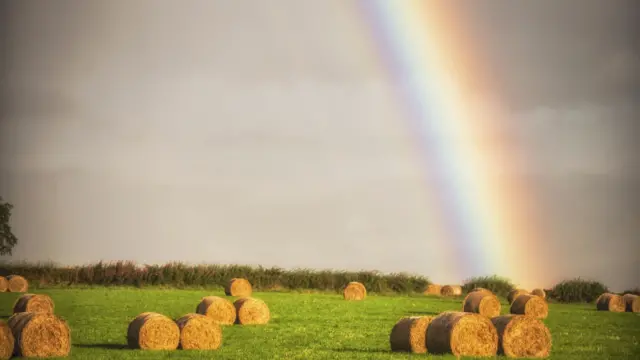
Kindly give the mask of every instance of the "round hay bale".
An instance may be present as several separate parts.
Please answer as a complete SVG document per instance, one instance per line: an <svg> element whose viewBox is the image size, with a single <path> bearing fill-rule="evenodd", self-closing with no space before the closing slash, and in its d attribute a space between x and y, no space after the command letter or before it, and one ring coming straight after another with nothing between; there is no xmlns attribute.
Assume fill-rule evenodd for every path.
<svg viewBox="0 0 640 360"><path fill-rule="evenodd" d="M196 313L208 316L218 323L224 325L229 325L234 324L236 317L236 311L235 306L231 302L224 298L216 296L209 296L202 298L196 309Z"/></svg>
<svg viewBox="0 0 640 360"><path fill-rule="evenodd" d="M424 291L423 294L428 295L441 295L441 286L436 284L429 284Z"/></svg>
<svg viewBox="0 0 640 360"><path fill-rule="evenodd" d="M455 285L446 285L441 288L441 292L442 296L458 296L462 295L462 290L461 286Z"/></svg>
<svg viewBox="0 0 640 360"><path fill-rule="evenodd" d="M357 282L349 282L345 287L343 291L343 295L345 300L362 300L366 297L367 293L365 286L361 283Z"/></svg>
<svg viewBox="0 0 640 360"><path fill-rule="evenodd" d="M0 292L7 292L8 290L9 285L8 281L5 277L1 276L0 277Z"/></svg>
<svg viewBox="0 0 640 360"><path fill-rule="evenodd" d="M237 314L235 323L243 325L266 324L270 319L270 312L268 307L264 301L254 298L243 298L236 300L234 304Z"/></svg>
<svg viewBox="0 0 640 360"><path fill-rule="evenodd" d="M480 357L496 355L498 346L498 335L495 327L489 318L473 313L447 311L440 314L431 320L426 332L427 344L427 348L430 354L444 354L449 353L458 357L463 356L475 356Z"/></svg>
<svg viewBox="0 0 640 360"><path fill-rule="evenodd" d="M479 287L477 287L468 292L470 293L477 292L487 292L493 294L493 292L485 288Z"/></svg>
<svg viewBox="0 0 640 360"><path fill-rule="evenodd" d="M605 293L600 296L597 301L596 306L597 310L601 311L620 312L624 312L626 307L624 300L621 296L615 294L609 293Z"/></svg>
<svg viewBox="0 0 640 360"><path fill-rule="evenodd" d="M532 295L538 296L544 299L546 299L546 293L543 289L535 288L537 289L533 289L531 292Z"/></svg>
<svg viewBox="0 0 640 360"><path fill-rule="evenodd" d="M546 301L542 298L534 295L528 294L524 294L517 297L513 302L510 309L511 314L526 315L534 317L540 319L545 319L548 315L548 305Z"/></svg>
<svg viewBox="0 0 640 360"><path fill-rule="evenodd" d="M528 294L530 293L526 290L522 289L514 289L509 292L507 296L507 299L510 304L519 296L524 294Z"/></svg>
<svg viewBox="0 0 640 360"><path fill-rule="evenodd" d="M636 313L640 312L640 296L639 296L632 294L626 294L622 296L625 303L625 308L626 312L632 312Z"/></svg>
<svg viewBox="0 0 640 360"><path fill-rule="evenodd" d="M251 283L247 280L243 278L232 278L229 282L225 288L225 293L227 296L242 297L250 297L252 293L252 287Z"/></svg>
<svg viewBox="0 0 640 360"><path fill-rule="evenodd" d="M543 322L533 317L521 315L505 315L492 318L491 320L497 330L499 337L498 353L510 357L540 358L544 358L548 357L551 349L552 341L550 332Z"/></svg>
<svg viewBox="0 0 640 360"><path fill-rule="evenodd" d="M28 312L45 313L54 314L54 303L52 299L47 295L43 294L24 294L15 301L13 309L13 313Z"/></svg>
<svg viewBox="0 0 640 360"><path fill-rule="evenodd" d="M499 299L493 293L486 291L475 291L468 294L465 298L463 304L463 311L465 312L476 313L491 318L500 315L501 307Z"/></svg>
<svg viewBox="0 0 640 360"><path fill-rule="evenodd" d="M426 336L427 328L433 317L423 316L420 317L407 317L400 320L393 326L390 336L390 345L392 351L403 351L417 353L427 353L426 340Z"/></svg>
<svg viewBox="0 0 640 360"><path fill-rule="evenodd" d="M70 330L66 322L53 314L22 312L13 315L9 318L8 323L15 341L13 354L16 356L29 357L62 357L68 355L71 347Z"/></svg>
<svg viewBox="0 0 640 360"><path fill-rule="evenodd" d="M6 278L8 282L8 291L11 292L27 292L28 290L29 285L27 280L23 277L18 275L11 275Z"/></svg>
<svg viewBox="0 0 640 360"><path fill-rule="evenodd" d="M180 331L180 335L179 348L184 349L215 350L221 346L222 340L222 330L220 325L213 319L204 315L191 313L179 318L176 322Z"/></svg>
<svg viewBox="0 0 640 360"><path fill-rule="evenodd" d="M11 329L7 323L0 321L0 359L10 359L14 351L15 341Z"/></svg>
<svg viewBox="0 0 640 360"><path fill-rule="evenodd" d="M145 312L140 314L130 322L127 332L127 338L128 346L133 349L154 350L173 350L177 349L180 339L180 330L177 324L173 320L166 316L155 312Z"/></svg>

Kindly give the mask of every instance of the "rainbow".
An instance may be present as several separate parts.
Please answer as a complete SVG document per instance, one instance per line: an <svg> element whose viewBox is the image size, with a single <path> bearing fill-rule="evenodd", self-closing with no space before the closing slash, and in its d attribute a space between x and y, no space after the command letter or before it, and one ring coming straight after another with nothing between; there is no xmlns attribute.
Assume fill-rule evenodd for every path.
<svg viewBox="0 0 640 360"><path fill-rule="evenodd" d="M511 134L503 100L493 94L499 93L499 86L489 75L490 67L482 61L481 43L464 30L465 18L454 3L446 1L391 0L360 1L358 11L366 24L370 39L374 42L387 77L394 85L398 100L404 112L401 117L406 118L423 162L429 202L439 228L435 230L443 239L449 260L455 264L458 278L495 274L509 278L521 286L539 287L546 278L541 246L543 234L532 192L533 188L521 170L523 163L522 148Z"/></svg>

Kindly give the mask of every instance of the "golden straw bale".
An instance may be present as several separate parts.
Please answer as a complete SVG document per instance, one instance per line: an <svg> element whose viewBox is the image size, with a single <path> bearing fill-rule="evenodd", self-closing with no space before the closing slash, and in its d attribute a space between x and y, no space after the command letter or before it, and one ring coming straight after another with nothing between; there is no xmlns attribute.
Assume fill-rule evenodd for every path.
<svg viewBox="0 0 640 360"><path fill-rule="evenodd" d="M21 312L13 315L9 318L8 323L15 341L13 354L16 356L29 357L62 357L68 355L71 347L70 330L66 322L60 318L53 314L39 313Z"/></svg>
<svg viewBox="0 0 640 360"><path fill-rule="evenodd" d="M551 349L552 341L550 332L543 322L533 317L521 315L506 315L492 318L491 320L496 328L499 336L499 342L498 353L509 357L544 358L548 357Z"/></svg>
<svg viewBox="0 0 640 360"><path fill-rule="evenodd" d="M7 323L0 321L0 359L10 359L14 351L15 341L11 329Z"/></svg>
<svg viewBox="0 0 640 360"><path fill-rule="evenodd" d="M9 285L8 281L5 277L1 276L0 277L0 292L6 292L10 289L8 289Z"/></svg>
<svg viewBox="0 0 640 360"><path fill-rule="evenodd" d="M468 294L465 298L463 304L463 311L466 312L476 313L491 318L500 315L501 307L499 299L493 293L486 291L475 291Z"/></svg>
<svg viewBox="0 0 640 360"><path fill-rule="evenodd" d="M520 295L526 294L530 294L529 293L527 290L521 289L513 289L515 290L511 290L508 294L507 299L510 304Z"/></svg>
<svg viewBox="0 0 640 360"><path fill-rule="evenodd" d="M606 293L601 295L598 299L596 306L598 310L602 311L619 312L625 312L625 308L626 308L624 300L621 296L614 294L610 293Z"/></svg>
<svg viewBox="0 0 640 360"><path fill-rule="evenodd" d="M436 284L429 284L426 288L423 293L426 295L441 295L441 286Z"/></svg>
<svg viewBox="0 0 640 360"><path fill-rule="evenodd" d="M444 296L458 296L462 295L462 290L461 286L455 285L446 285L441 288L441 294Z"/></svg>
<svg viewBox="0 0 640 360"><path fill-rule="evenodd" d="M268 323L270 319L270 310L264 301L254 298L243 298L236 300L234 304L237 314L235 323L243 325L264 324Z"/></svg>
<svg viewBox="0 0 640 360"><path fill-rule="evenodd" d="M28 312L46 313L53 314L54 312L54 303L52 299L47 295L43 294L24 294L15 301L13 309L13 313Z"/></svg>
<svg viewBox="0 0 640 360"><path fill-rule="evenodd" d="M8 287L8 291L11 292L27 292L28 290L29 285L27 280L23 277L18 275L11 275L6 278L9 284Z"/></svg>
<svg viewBox="0 0 640 360"><path fill-rule="evenodd" d="M208 316L218 323L224 325L229 325L234 324L236 317L236 311L235 306L231 302L224 298L216 296L209 296L202 298L196 309L196 313Z"/></svg>
<svg viewBox="0 0 640 360"><path fill-rule="evenodd" d="M640 312L640 296L639 296L632 294L626 294L622 296L625 303L625 310L628 312L633 312L635 313Z"/></svg>
<svg viewBox="0 0 640 360"><path fill-rule="evenodd" d="M544 299L546 299L546 293L543 289L537 288L535 290L534 288L531 292L532 295L538 296Z"/></svg>
<svg viewBox="0 0 640 360"><path fill-rule="evenodd" d="M448 311L440 314L431 320L426 332L427 344L427 349L430 354L442 354L449 353L458 357L465 356L474 356L478 357L493 356L497 355L498 341L498 335L495 327L489 318L473 313Z"/></svg>
<svg viewBox="0 0 640 360"><path fill-rule="evenodd" d="M403 351L417 353L427 353L426 340L426 336L427 328L433 317L423 316L419 317L405 317L397 322L392 329L390 336L390 345L392 351Z"/></svg>
<svg viewBox="0 0 640 360"><path fill-rule="evenodd" d="M548 315L548 305L545 299L541 298L541 297L529 294L524 294L517 297L513 302L510 309L511 314L526 315L534 317L540 319L545 319Z"/></svg>
<svg viewBox="0 0 640 360"><path fill-rule="evenodd" d="M252 287L251 283L247 280L243 278L232 278L229 282L225 288L225 293L227 296L244 297L250 297L252 293Z"/></svg>
<svg viewBox="0 0 640 360"><path fill-rule="evenodd" d="M154 350L173 350L177 349L180 339L180 331L178 325L173 320L166 316L155 312L145 312L140 314L130 322L127 332L127 338L128 346L133 349Z"/></svg>
<svg viewBox="0 0 640 360"><path fill-rule="evenodd" d="M222 331L221 327L216 321L209 317L204 315L192 313L179 318L176 322L180 330L180 340L179 347L182 349L188 349L211 350L217 349L221 346L222 340Z"/></svg>
<svg viewBox="0 0 640 360"><path fill-rule="evenodd" d="M343 295L345 300L362 300L366 297L367 293L365 286L361 283L357 282L349 282L345 287L343 291Z"/></svg>

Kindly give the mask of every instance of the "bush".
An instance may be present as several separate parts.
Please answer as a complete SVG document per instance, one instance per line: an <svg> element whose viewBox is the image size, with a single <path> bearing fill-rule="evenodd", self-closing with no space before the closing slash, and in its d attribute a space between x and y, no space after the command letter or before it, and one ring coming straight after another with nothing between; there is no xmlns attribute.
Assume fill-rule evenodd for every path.
<svg viewBox="0 0 640 360"><path fill-rule="evenodd" d="M555 285L552 290L550 297L560 302L592 302L602 294L609 291L608 287L601 283L596 281L582 279L577 277L576 279L563 281Z"/></svg>
<svg viewBox="0 0 640 360"><path fill-rule="evenodd" d="M623 295L628 294L632 294L640 296L640 288L633 288L635 289L630 289L626 290L621 294Z"/></svg>
<svg viewBox="0 0 640 360"><path fill-rule="evenodd" d="M515 288L514 284L510 280L506 278L500 277L496 275L491 276L476 277L469 279L464 282L463 288L463 292L468 292L472 290L477 287L484 288L491 291L498 296L507 297L508 293Z"/></svg>
<svg viewBox="0 0 640 360"><path fill-rule="evenodd" d="M62 267L51 264L36 264L20 263L0 265L0 277L15 274L22 275L35 285L72 285L77 284L110 286L117 285L142 287L147 286L197 287L223 287L231 278L238 277L248 278L255 290L285 289L294 290L310 289L341 292L344 286L351 281L358 281L364 284L369 292L386 293L421 293L430 282L426 277L402 273L392 274L384 274L374 271L361 271L357 272L303 269L285 270L277 267L269 268L234 265L199 265L191 266L176 262L162 265L137 265L132 262L119 261L112 263L101 262L91 265L67 267Z"/></svg>

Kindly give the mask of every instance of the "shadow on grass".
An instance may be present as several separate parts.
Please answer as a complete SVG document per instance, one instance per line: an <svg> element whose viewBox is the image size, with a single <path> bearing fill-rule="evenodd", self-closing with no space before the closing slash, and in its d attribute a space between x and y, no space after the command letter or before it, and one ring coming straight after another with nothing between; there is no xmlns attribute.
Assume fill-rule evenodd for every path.
<svg viewBox="0 0 640 360"><path fill-rule="evenodd" d="M128 349L128 346L125 344L113 344L106 343L102 344L73 344L73 347L81 348L96 349L104 349L117 350L121 350Z"/></svg>
<svg viewBox="0 0 640 360"><path fill-rule="evenodd" d="M6 320L10 318L12 316L10 315L6 315L8 316L2 315L4 316L0 316L0 319Z"/></svg>
<svg viewBox="0 0 640 360"><path fill-rule="evenodd" d="M413 310L408 312L409 315L429 315L436 316L440 314L442 312L430 311L413 311Z"/></svg>
<svg viewBox="0 0 640 360"><path fill-rule="evenodd" d="M388 353L392 353L391 350L375 349L369 349L349 348L335 348L330 350L337 352L351 352L364 353L379 354Z"/></svg>

